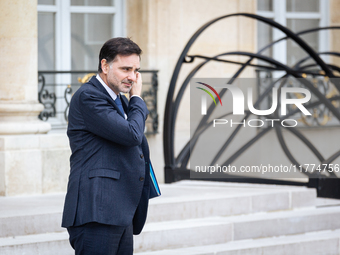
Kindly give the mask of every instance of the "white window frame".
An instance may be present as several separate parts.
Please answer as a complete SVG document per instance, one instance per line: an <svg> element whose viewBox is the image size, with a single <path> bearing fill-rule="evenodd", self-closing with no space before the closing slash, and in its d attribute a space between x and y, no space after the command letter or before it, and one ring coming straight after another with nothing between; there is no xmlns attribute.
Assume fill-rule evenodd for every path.
<svg viewBox="0 0 340 255"><path fill-rule="evenodd" d="M272 0L273 6L273 11L257 11L257 14L274 20L284 26L288 25L287 24L287 19L319 19L319 27L329 26L329 0L319 0L319 12L288 12L286 9L286 0ZM273 58L279 61L284 64L287 64L287 41L281 41L273 46ZM319 52L328 51L330 48L329 31L324 30L319 32ZM285 36L286 35L274 27L273 29L272 41L274 41ZM324 55L325 56L320 56L326 63L329 59L329 57Z"/></svg>
<svg viewBox="0 0 340 255"><path fill-rule="evenodd" d="M112 14L113 16L112 37L126 36L125 5L125 0L113 0L113 6L71 6L71 0L55 0L55 5L37 5L37 9L38 13L55 13L55 70L60 71L67 71L71 70L71 14L75 13L88 14ZM57 118L50 118L48 123L51 123L52 127L56 129L65 127L67 123L61 113ZM71 75L64 75L56 75L56 84L71 84ZM63 96L66 88L66 85L57 87L55 91L57 96ZM62 103L58 103L56 111L61 112L65 110L66 106L66 102Z"/></svg>
<svg viewBox="0 0 340 255"><path fill-rule="evenodd" d="M55 5L37 5L37 12L42 12L55 13L55 60L56 61L55 66L55 70L71 70L71 13L80 13L105 14L112 14L114 18L113 17L113 22L112 37L125 36L126 32L125 25L125 1L121 0L114 0L114 6L71 6L71 0L55 0Z"/></svg>

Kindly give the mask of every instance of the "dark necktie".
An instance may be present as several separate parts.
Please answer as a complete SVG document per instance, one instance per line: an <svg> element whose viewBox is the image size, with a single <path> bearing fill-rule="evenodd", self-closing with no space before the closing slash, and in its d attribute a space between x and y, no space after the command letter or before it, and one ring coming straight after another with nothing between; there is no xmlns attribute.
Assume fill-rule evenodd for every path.
<svg viewBox="0 0 340 255"><path fill-rule="evenodd" d="M115 102L117 105L122 114L124 115L124 111L120 97L120 95L118 95L115 101Z"/></svg>

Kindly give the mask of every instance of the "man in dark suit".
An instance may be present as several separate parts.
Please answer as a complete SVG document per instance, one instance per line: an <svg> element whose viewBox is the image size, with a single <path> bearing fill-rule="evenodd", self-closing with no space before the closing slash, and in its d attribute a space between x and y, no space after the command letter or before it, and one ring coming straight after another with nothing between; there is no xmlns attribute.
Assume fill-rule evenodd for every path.
<svg viewBox="0 0 340 255"><path fill-rule="evenodd" d="M67 228L70 236L70 242L76 254L103 255L119 254L128 255L133 253L133 234L139 234L145 223L148 205L149 193L149 148L144 134L145 122L148 112L146 105L141 96L142 78L139 72L141 48L128 38L114 38L107 41L100 51L99 60L98 75L94 76L73 95L70 106L67 132L72 152L70 159L71 168L63 215L62 226ZM129 101L119 93L129 93L130 97Z"/></svg>

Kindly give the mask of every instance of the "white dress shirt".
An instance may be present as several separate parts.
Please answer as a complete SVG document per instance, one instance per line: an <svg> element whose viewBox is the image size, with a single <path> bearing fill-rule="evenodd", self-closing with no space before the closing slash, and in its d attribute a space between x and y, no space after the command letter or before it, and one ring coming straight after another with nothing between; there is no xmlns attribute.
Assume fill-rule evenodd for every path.
<svg viewBox="0 0 340 255"><path fill-rule="evenodd" d="M108 93L114 101L116 100L117 96L113 91L113 90L110 89L101 78L99 75L98 73L96 77L98 80L104 87ZM127 119L127 116L125 112L124 113L125 119Z"/></svg>

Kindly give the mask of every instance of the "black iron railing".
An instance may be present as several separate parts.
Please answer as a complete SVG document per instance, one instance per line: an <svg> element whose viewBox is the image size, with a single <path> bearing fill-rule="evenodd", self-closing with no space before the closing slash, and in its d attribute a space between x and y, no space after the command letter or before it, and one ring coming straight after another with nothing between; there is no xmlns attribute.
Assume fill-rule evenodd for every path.
<svg viewBox="0 0 340 255"><path fill-rule="evenodd" d="M339 121L335 118L330 110L322 104L317 104L318 100L313 94L309 102L311 104L316 104L315 106L310 109L313 115L307 116L301 113L303 112L295 113L297 108L292 105L287 105L287 114L290 115L290 119L295 119L298 123L297 128L314 128L339 126ZM339 93L334 85L330 80L329 77L326 77L314 74L309 74L305 73L304 78L306 80L316 88L326 99L330 100L336 109L340 110L340 104L338 100ZM267 88L277 80L273 76L273 71L266 69L256 69L257 87L257 95L259 96L263 94ZM287 76L286 78L281 80L281 87L303 87L303 84L294 78ZM262 101L259 105L259 109L261 110L270 108L272 104L272 95L270 92ZM295 96L299 96L297 92ZM314 71L315 74L318 71Z"/></svg>
<svg viewBox="0 0 340 255"><path fill-rule="evenodd" d="M52 123L52 128L66 128L68 117L68 111L71 98L74 92L93 75L98 71L86 70L80 71L38 71L38 99L40 103L44 105L44 110L40 113L39 118L44 121L48 121ZM150 113L146 122L146 134L154 134L158 133L158 122L157 101L158 79L157 75L158 71L156 70L143 70L139 71L143 74L143 86L142 97L146 103Z"/></svg>

